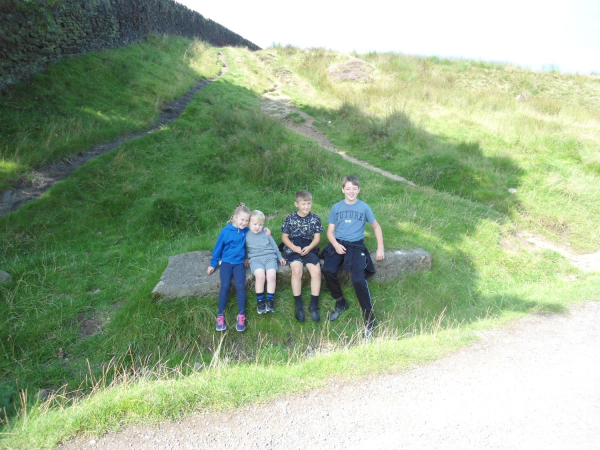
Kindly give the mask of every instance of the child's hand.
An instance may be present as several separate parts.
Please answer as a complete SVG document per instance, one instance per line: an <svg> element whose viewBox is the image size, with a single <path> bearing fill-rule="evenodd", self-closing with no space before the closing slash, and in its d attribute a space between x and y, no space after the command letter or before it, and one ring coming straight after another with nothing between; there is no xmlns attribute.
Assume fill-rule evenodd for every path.
<svg viewBox="0 0 600 450"><path fill-rule="evenodd" d="M286 265L286 261L285 259L281 259L280 262L281 265L284 266Z"/></svg>
<svg viewBox="0 0 600 450"><path fill-rule="evenodd" d="M298 246L294 246L296 247L292 249L294 252L302 255L302 248Z"/></svg>
<svg viewBox="0 0 600 450"><path fill-rule="evenodd" d="M263 227L263 231L265 232L266 236L271 236L271 230L269 228L265 227Z"/></svg>
<svg viewBox="0 0 600 450"><path fill-rule="evenodd" d="M207 274L210 275L215 271L215 268L211 267L210 265L207 270Z"/></svg>
<svg viewBox="0 0 600 450"><path fill-rule="evenodd" d="M337 245L334 245L336 252L337 253L341 255L346 254L346 248L342 245L338 243Z"/></svg>
<svg viewBox="0 0 600 450"><path fill-rule="evenodd" d="M376 253L376 260L379 261L384 260L385 258L385 254L383 250L379 250L379 248Z"/></svg>
<svg viewBox="0 0 600 450"><path fill-rule="evenodd" d="M249 259L246 259L244 262L244 266L247 267L249 267L250 263L249 264Z"/></svg>
<svg viewBox="0 0 600 450"><path fill-rule="evenodd" d="M310 252L310 251L309 247L306 247L302 248L300 252L301 256L304 256Z"/></svg>

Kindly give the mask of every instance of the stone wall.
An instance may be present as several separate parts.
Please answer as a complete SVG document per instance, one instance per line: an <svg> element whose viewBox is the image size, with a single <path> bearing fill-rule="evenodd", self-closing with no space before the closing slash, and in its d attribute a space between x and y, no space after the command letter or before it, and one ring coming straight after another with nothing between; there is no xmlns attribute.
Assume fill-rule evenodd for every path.
<svg viewBox="0 0 600 450"><path fill-rule="evenodd" d="M114 48L139 41L149 34L164 34L198 38L216 46L245 46L252 50L259 50L258 46L215 22L171 0L37 0L33 3L22 0L0 0L0 88L20 81L43 69L49 64L57 62L65 58L92 51Z"/></svg>

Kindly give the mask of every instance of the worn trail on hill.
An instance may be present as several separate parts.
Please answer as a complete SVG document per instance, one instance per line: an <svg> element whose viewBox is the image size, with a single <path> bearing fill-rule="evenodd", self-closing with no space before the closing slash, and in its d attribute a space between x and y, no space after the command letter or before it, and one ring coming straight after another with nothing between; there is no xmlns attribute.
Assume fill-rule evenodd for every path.
<svg viewBox="0 0 600 450"><path fill-rule="evenodd" d="M314 140L323 148L340 156L344 159L352 163L376 172L390 179L415 186L413 182L401 176L382 169L345 153L336 148L326 136L314 126L314 118L300 110L294 107L290 97L282 93L281 88L281 84L274 79L275 87L264 94L261 103L261 108L262 112L278 119L282 120L286 127L304 136ZM290 118L290 114L294 114L300 116L303 120L300 124Z"/></svg>
<svg viewBox="0 0 600 450"><path fill-rule="evenodd" d="M108 143L96 145L87 150L34 170L8 190L0 192L0 216L16 210L24 203L37 199L54 184L65 179L77 168L100 155L110 151L128 141L154 132L177 119L194 96L209 84L225 75L230 69L224 52L219 52L218 57L222 64L220 74L212 79L199 81L183 96L162 108L159 118L152 128L146 131L126 135ZM334 146L330 139L314 126L314 118L294 107L290 97L282 93L282 85L277 77L273 79L274 87L263 95L261 103L261 111L283 122L287 128L316 141L323 148L340 156L346 160L378 173L392 180L414 186L414 183L401 176L390 172L348 155ZM547 241L541 237L521 230L514 235L513 243L531 245L539 249L548 249L558 252L573 265L584 271L600 271L600 251L590 254L577 255L566 245L561 245ZM300 123L294 123L289 114L296 114L304 120ZM264 61L266 69L270 70L268 63Z"/></svg>
<svg viewBox="0 0 600 450"><path fill-rule="evenodd" d="M360 166L376 172L392 180L416 186L413 182L399 175L390 172L348 155L334 146L330 139L314 126L314 118L295 107L290 97L283 93L281 79L285 83L289 76L287 72L279 69L279 74L273 79L274 87L270 90L264 93L261 102L261 111L279 120L289 129L301 135L314 140L323 148L340 156L344 159ZM600 272L600 251L589 254L576 254L566 245L557 244L523 230L519 230L515 233L507 247L522 246L532 246L538 249L547 249L557 252L567 259L572 265L586 272ZM303 119L300 123L293 120L294 115L299 116ZM263 62L266 68L270 71L268 57Z"/></svg>
<svg viewBox="0 0 600 450"><path fill-rule="evenodd" d="M30 172L14 183L11 189L0 192L0 217L16 210L23 204L41 197L52 185L65 179L76 169L91 160L116 148L126 142L150 134L171 123L178 118L195 95L209 84L223 76L229 70L224 53L219 52L218 57L221 63L221 72L217 77L198 81L192 88L181 97L162 107L158 120L150 129L125 135L107 143L95 145L88 149L36 169Z"/></svg>

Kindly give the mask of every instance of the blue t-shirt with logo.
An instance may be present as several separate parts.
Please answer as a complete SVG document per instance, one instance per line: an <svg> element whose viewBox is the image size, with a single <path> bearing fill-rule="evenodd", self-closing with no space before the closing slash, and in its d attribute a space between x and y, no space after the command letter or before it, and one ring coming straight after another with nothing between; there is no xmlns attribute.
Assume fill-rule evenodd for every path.
<svg viewBox="0 0 600 450"><path fill-rule="evenodd" d="M343 200L333 206L328 218L328 222L335 225L334 235L337 240L341 240L351 242L359 241L364 239L364 231L366 223L372 223L376 220L370 207L364 202L360 200L353 204L348 204Z"/></svg>

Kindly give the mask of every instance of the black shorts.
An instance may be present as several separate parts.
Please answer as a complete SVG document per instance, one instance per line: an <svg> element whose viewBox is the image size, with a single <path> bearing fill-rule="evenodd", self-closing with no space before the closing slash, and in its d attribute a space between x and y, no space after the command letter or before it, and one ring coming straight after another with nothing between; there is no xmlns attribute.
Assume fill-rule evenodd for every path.
<svg viewBox="0 0 600 450"><path fill-rule="evenodd" d="M306 255L302 256L298 253L295 252L285 256L286 261L290 264L296 261L299 261L303 263L303 265L309 264L320 265L320 260L318 256L315 252L310 252Z"/></svg>

